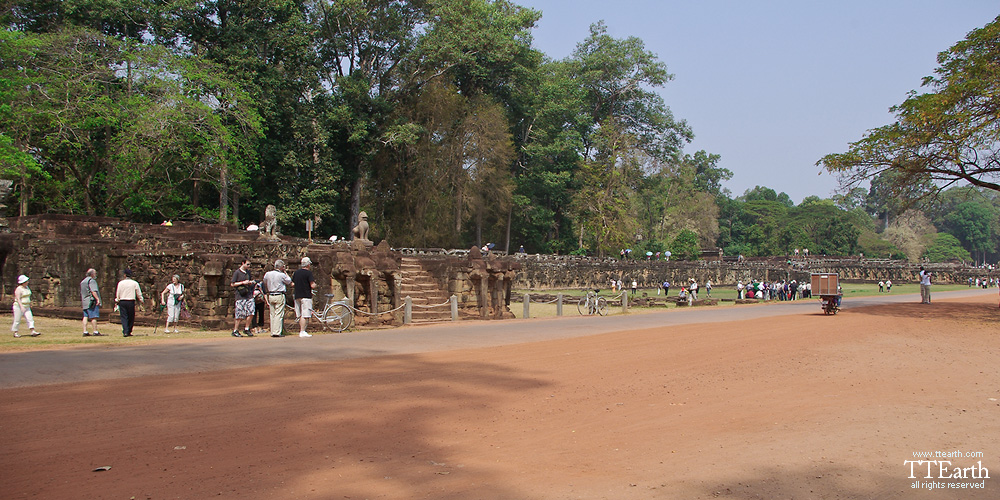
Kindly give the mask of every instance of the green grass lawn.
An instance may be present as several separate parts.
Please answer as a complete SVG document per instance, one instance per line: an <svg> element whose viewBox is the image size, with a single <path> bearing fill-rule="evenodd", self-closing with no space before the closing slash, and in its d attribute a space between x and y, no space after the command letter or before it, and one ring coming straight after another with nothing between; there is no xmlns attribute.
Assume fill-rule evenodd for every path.
<svg viewBox="0 0 1000 500"><path fill-rule="evenodd" d="M564 295L563 316L579 315L577 304L588 290L570 289L559 289L557 290L539 290L535 291L517 290L512 291L512 296L521 297L525 293L532 295L555 295L560 293ZM845 301L855 297L880 295L877 284L861 283L841 283ZM719 306L732 306L737 296L735 287L728 286L724 287L713 287L710 297L720 299ZM557 315L556 304L537 303L533 298L530 308L530 317L551 317ZM611 300L621 293L603 289L598 294L609 300L608 315L623 314L620 299ZM891 292L882 292L882 294L919 294L919 284L908 283L906 284L894 284ZM933 285L932 292L968 289L968 285ZM647 297L662 298L663 294L657 295L657 289L638 289L637 297ZM663 306L656 307L630 307L629 313L638 313L664 310ZM510 308L516 318L524 317L522 302L512 302ZM671 286L670 293L671 297L676 297L679 289ZM707 298L706 290L702 288L699 292L699 298ZM670 303L667 308L678 307ZM817 296L806 300L818 300Z"/></svg>

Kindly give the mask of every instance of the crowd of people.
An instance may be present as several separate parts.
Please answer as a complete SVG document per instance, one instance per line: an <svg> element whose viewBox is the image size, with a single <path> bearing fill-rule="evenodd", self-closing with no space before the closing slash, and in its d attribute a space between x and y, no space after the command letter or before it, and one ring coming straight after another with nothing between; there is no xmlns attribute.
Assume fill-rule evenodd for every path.
<svg viewBox="0 0 1000 500"><path fill-rule="evenodd" d="M234 323L232 337L252 337L261 332L268 332L273 337L282 337L288 287L292 286L295 313L299 328L299 336L305 338L312 337L306 330L313 312L312 295L317 283L311 269L312 261L307 257L302 257L298 270L289 276L284 260L274 261L274 269L264 274L261 280L253 280L249 269L251 260L244 258L229 282L234 291ZM119 313L123 337L133 337L137 309L144 310L145 299L140 284L133 278L133 270L125 269L116 287L114 299L114 311ZM83 314L82 327L84 338L105 336L99 329L100 310L104 304L97 279L97 270L89 268L80 284L80 295ZM179 333L180 320L190 317L185 300L185 288L179 275L174 274L160 293L161 312L166 311L164 331L168 333ZM36 337L42 334L36 330L31 307L32 295L27 274L18 276L12 304L13 320L11 329L14 337L21 338L21 322L28 324L29 336ZM270 310L269 328L264 321L264 312Z"/></svg>
<svg viewBox="0 0 1000 500"><path fill-rule="evenodd" d="M738 299L754 299L788 301L811 297L811 283L800 283L794 280L781 280L773 282L769 282L761 280L750 280L746 285L742 281L738 281L736 287Z"/></svg>

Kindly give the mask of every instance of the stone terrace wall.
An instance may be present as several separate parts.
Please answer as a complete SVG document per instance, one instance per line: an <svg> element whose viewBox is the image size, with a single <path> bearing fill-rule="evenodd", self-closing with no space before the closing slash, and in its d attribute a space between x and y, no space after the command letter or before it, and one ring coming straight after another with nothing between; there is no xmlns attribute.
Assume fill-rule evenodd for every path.
<svg viewBox="0 0 1000 500"><path fill-rule="evenodd" d="M8 219L8 232L0 233L0 298L8 311L17 275L28 274L33 295L33 309L74 317L82 317L79 285L89 267L97 270L99 287L106 305L102 309L103 318L108 318L116 286L126 268L132 269L146 299L146 313L139 320L156 320L160 294L175 273L185 285L187 302L195 321L212 328L232 323L234 290L228 283L244 256L251 258L250 276L258 281L277 258L287 261L289 272L296 270L302 257L309 256L317 283L316 308L322 305L328 292L338 299L346 297L361 311L383 313L376 318L358 315L358 324L400 324L403 312L384 314L404 303L399 291L402 278L400 270L401 252L391 249L385 241L374 247L361 241L314 244L305 239L282 236L272 239L231 226L178 222L171 226L136 224L110 218L47 214ZM509 258L483 257L475 249L458 256L425 258L440 274L440 280L459 297L459 304L466 316L486 318L510 317L509 292L518 263Z"/></svg>
<svg viewBox="0 0 1000 500"><path fill-rule="evenodd" d="M611 279L621 280L627 285L634 279L644 288L656 287L666 280L679 287L693 277L701 284L710 279L714 286L735 286L737 281L748 282L753 279L770 281L795 279L801 282L808 282L811 273L818 272L838 273L841 280L851 282L874 282L890 279L895 283L917 282L920 265L894 260L873 260L854 258L813 257L794 260L790 266L784 258L760 259L749 259L742 262L720 261L697 261L693 262L604 259L587 257L515 254L522 266L514 287L521 289L609 289ZM956 264L923 264L926 268L935 274L934 283L965 283L969 277L996 277L998 272Z"/></svg>

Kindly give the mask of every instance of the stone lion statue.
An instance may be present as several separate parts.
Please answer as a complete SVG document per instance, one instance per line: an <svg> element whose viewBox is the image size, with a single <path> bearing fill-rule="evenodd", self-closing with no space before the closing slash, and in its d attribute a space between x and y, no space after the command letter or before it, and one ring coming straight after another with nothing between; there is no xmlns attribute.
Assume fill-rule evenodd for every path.
<svg viewBox="0 0 1000 500"><path fill-rule="evenodd" d="M262 235L266 235L268 237L274 237L278 231L278 227L276 217L276 207L270 204L265 207L265 218L261 225L260 229Z"/></svg>
<svg viewBox="0 0 1000 500"><path fill-rule="evenodd" d="M358 216L359 220L358 225L352 229L352 233L355 239L365 241L369 241L368 235L369 231L368 215L363 211L361 211Z"/></svg>

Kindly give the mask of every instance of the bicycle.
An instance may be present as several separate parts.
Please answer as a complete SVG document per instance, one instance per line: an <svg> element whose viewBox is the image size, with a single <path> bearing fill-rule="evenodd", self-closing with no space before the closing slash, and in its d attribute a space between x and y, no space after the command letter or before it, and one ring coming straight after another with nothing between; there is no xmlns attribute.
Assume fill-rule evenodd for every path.
<svg viewBox="0 0 1000 500"><path fill-rule="evenodd" d="M607 315L608 306L605 298L597 295L598 290L593 291L588 291L587 295L578 301L578 310L581 315L592 315L597 314L602 316Z"/></svg>
<svg viewBox="0 0 1000 500"><path fill-rule="evenodd" d="M321 312L314 311L313 316L322 326L324 330L328 329L339 333L352 327L354 322L354 314L352 308L349 306L347 298L331 302L334 294L326 294L326 304Z"/></svg>
<svg viewBox="0 0 1000 500"><path fill-rule="evenodd" d="M319 323L324 330L330 330L339 333L349 329L354 325L354 313L350 306L347 298L330 302L335 294L325 294L326 298L326 303L321 311L313 309L310 322L314 320ZM286 304L288 310L294 311L294 307L290 305Z"/></svg>

